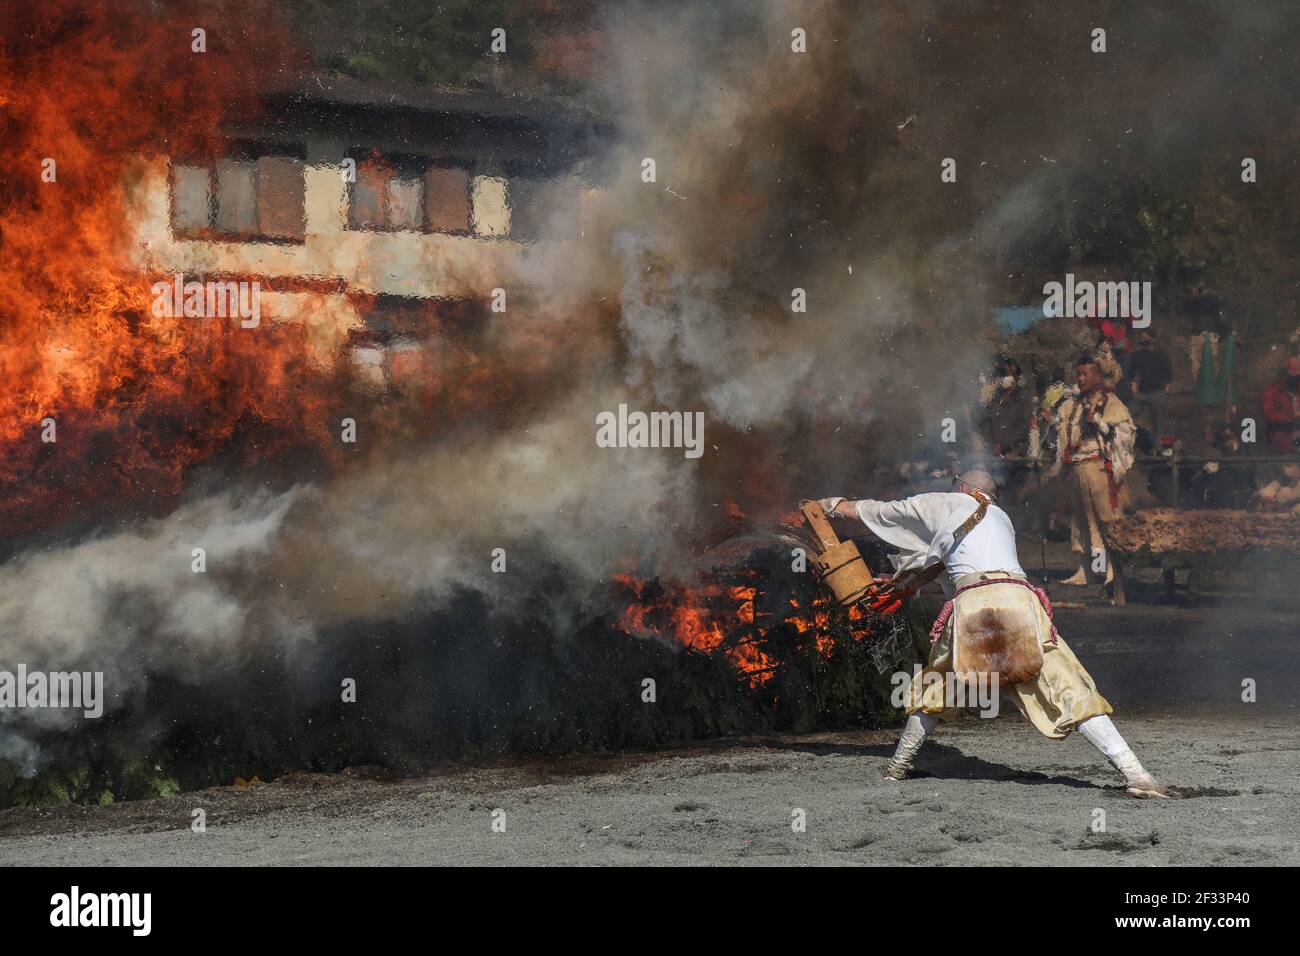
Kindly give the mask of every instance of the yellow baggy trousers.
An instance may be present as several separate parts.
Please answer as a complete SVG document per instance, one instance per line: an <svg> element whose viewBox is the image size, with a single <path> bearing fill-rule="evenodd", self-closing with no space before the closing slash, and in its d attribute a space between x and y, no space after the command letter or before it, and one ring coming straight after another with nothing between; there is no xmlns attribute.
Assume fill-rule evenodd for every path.
<svg viewBox="0 0 1300 956"><path fill-rule="evenodd" d="M1052 739L1063 739L1081 722L1091 717L1113 713L1111 705L1099 692L1092 678L1061 637L1053 644L1051 622L1042 606L1035 602L1040 619L1038 623L1043 657L1042 670L1034 679L1001 687L1002 700L1009 698L1041 734ZM951 709L945 694L948 683L942 676L952 672L952 652L953 630L959 615L953 614L941 636L932 646L927 664L909 686L904 698L904 708L909 715L919 712L940 715ZM1023 587L1015 584L987 585L986 590ZM977 574L957 580L958 587L978 578ZM1001 572L985 572L995 576L1022 577ZM930 673L939 677L927 680Z"/></svg>
<svg viewBox="0 0 1300 956"><path fill-rule="evenodd" d="M1110 479L1102 459L1093 459L1068 465L1067 489L1071 527L1071 548L1076 554L1093 556L1105 550L1103 531L1106 524L1123 517L1123 487L1119 488L1119 504L1112 505L1110 497Z"/></svg>

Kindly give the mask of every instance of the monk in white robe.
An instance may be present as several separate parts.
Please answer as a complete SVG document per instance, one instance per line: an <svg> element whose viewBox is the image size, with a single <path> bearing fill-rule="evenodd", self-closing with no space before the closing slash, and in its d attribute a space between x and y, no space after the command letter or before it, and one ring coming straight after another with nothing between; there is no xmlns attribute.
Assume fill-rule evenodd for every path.
<svg viewBox="0 0 1300 956"><path fill-rule="evenodd" d="M1078 571L1060 583L1084 586L1092 581L1089 572L1099 559L1104 560L1105 584L1111 584L1114 573L1106 554L1104 533L1106 526L1122 517L1126 501L1124 478L1133 465L1136 429L1129 410L1107 386L1103 369L1096 359L1086 358L1077 364L1078 395L1066 399L1058 409L1059 439L1056 460L1050 472L1051 477L1063 476L1066 480L1071 524L1071 547L1078 561Z"/></svg>
<svg viewBox="0 0 1300 956"><path fill-rule="evenodd" d="M919 495L899 501L822 499L818 502L829 517L861 522L877 537L900 550L892 559L900 575L942 565L941 583L951 600L937 621L927 667L910 685L904 702L908 720L886 775L890 779L905 779L917 752L941 715L955 706L947 694L953 683L946 675L970 676L986 667L999 674L999 686L1037 730L1051 739L1062 739L1076 729L1124 775L1128 793L1136 797L1161 798L1171 796L1140 763L1109 718L1112 708L1054 627L1045 593L1028 582L1018 559L1014 529L1008 515L994 503L996 486L989 473L975 468L954 480L954 491Z"/></svg>

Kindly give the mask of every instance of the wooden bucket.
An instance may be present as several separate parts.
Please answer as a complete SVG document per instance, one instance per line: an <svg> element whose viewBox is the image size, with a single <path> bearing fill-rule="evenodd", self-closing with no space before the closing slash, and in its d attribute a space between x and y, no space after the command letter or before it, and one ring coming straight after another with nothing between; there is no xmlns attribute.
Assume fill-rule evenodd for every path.
<svg viewBox="0 0 1300 956"><path fill-rule="evenodd" d="M840 542L817 502L809 502L803 506L802 511L822 550L809 555L813 568L820 578L832 591L840 605L851 605L866 596L874 584L873 576L853 541Z"/></svg>
<svg viewBox="0 0 1300 956"><path fill-rule="evenodd" d="M814 568L821 579L832 591L840 604L849 606L867 595L873 584L873 576L853 541L844 541L818 554L810 556Z"/></svg>

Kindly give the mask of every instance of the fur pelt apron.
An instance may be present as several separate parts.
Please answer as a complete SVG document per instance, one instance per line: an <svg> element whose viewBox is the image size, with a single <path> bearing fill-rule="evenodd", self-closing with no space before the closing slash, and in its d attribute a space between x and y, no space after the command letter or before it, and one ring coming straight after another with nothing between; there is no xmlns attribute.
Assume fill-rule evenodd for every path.
<svg viewBox="0 0 1300 956"><path fill-rule="evenodd" d="M954 709L945 697L945 675L968 672L979 648L974 644L962 660L960 673L954 665L954 620L969 611L979 616L983 601L968 607L968 599L984 593L989 604L1020 595L1018 610L1032 612L1037 621L1033 631L1038 635L1041 660L1036 676L1010 684L999 673L998 683L1003 701L1008 699L1039 732L1050 739L1062 739L1088 718L1112 713L1111 705L1099 692L1091 676L1057 632L1046 607L1027 586L999 582L961 592L945 609L951 608L948 615L941 614L931 634L936 634L925 668L909 683L903 705L907 714L921 713L942 716ZM1004 572L985 572L961 578L959 587L978 577L1001 578ZM996 653L997 667L1007 666L1005 655Z"/></svg>
<svg viewBox="0 0 1300 956"><path fill-rule="evenodd" d="M932 629L932 647L926 666L908 686L904 701L905 712L941 715L952 709L945 697L945 680L928 680L930 676L960 675L975 672L998 675L998 686L1040 733L1052 739L1062 739L1087 718L1113 712L1110 703L1099 693L1092 678L1055 629L1050 602L1042 589L1030 584L1022 574L993 570L959 577L953 599L945 604ZM962 527L958 540L979 522L973 519ZM982 508L970 517L984 517Z"/></svg>
<svg viewBox="0 0 1300 956"><path fill-rule="evenodd" d="M1041 650L1040 603L1050 607L1041 591L1031 588L1022 575L999 572L978 575L978 580L959 582L953 600L945 605L932 633L933 644L951 617L953 631L952 650L952 670L958 675L969 674L998 675L999 684L1010 684L1033 679L1041 672L1043 656ZM977 508L955 532L953 549L985 518L991 499L981 493L967 493L977 501ZM945 567L940 560L924 569L917 578L932 581Z"/></svg>
<svg viewBox="0 0 1300 956"><path fill-rule="evenodd" d="M953 653L952 668L959 675L970 673L997 674L1000 686L1034 679L1042 671L1044 635L1039 594L1020 581L1001 573L985 575L985 580L959 588L952 602Z"/></svg>

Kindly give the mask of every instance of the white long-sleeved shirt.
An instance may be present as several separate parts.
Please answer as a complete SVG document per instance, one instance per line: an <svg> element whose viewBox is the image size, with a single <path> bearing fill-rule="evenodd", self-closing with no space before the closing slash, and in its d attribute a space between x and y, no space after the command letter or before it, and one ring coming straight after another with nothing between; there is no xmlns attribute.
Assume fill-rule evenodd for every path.
<svg viewBox="0 0 1300 956"><path fill-rule="evenodd" d="M872 533L902 553L890 557L897 570L917 570L939 561L943 562L950 578L943 589L951 593L953 582L965 574L998 570L1024 574L1018 560L1014 528L1007 514L995 504L990 504L983 519L954 547L955 533L979 506L972 496L961 493L938 492L923 494L896 501L861 500L856 503L857 515Z"/></svg>

